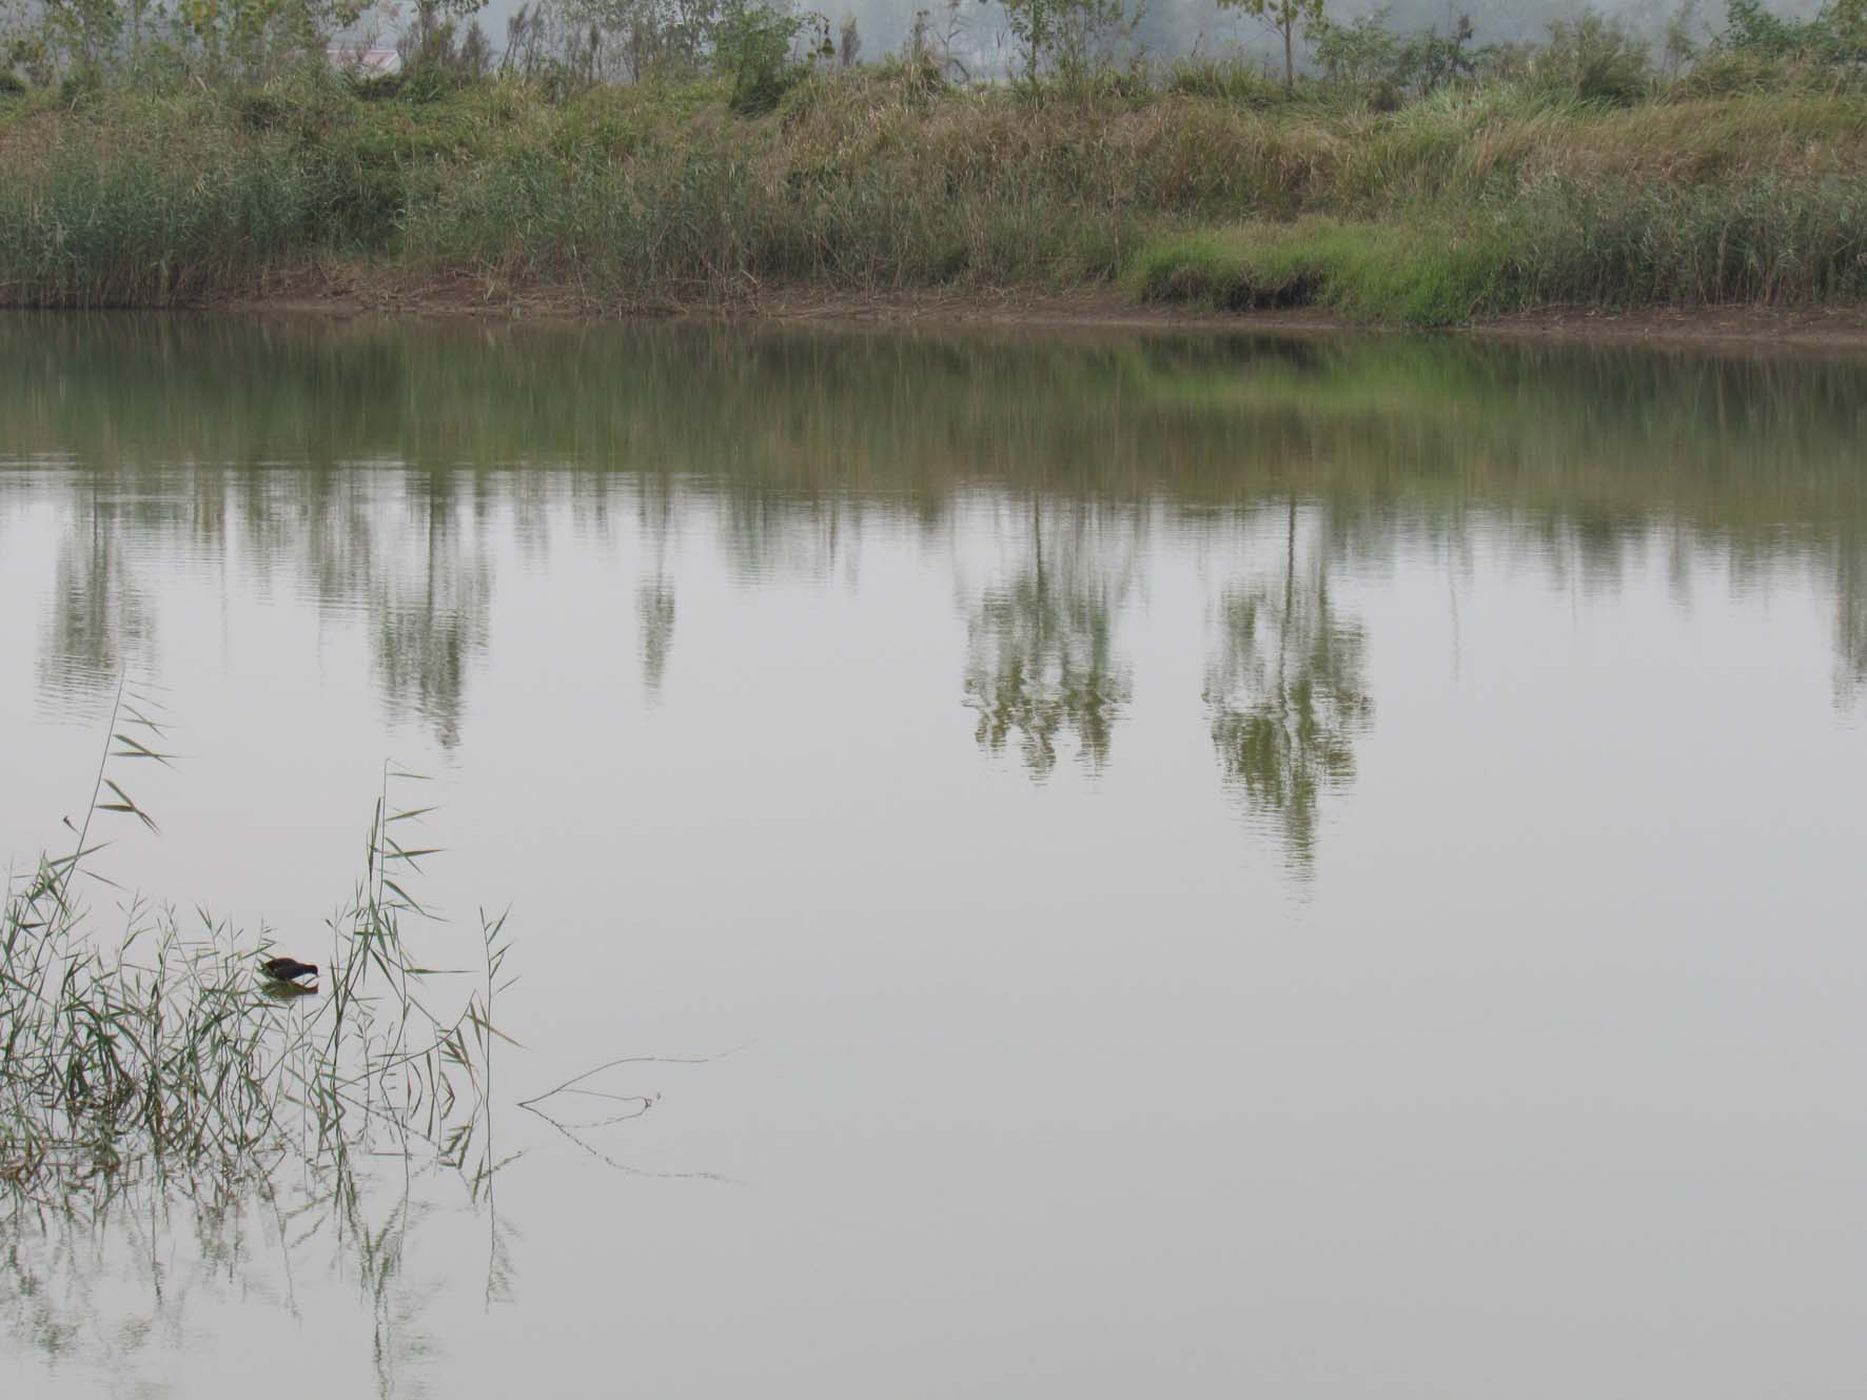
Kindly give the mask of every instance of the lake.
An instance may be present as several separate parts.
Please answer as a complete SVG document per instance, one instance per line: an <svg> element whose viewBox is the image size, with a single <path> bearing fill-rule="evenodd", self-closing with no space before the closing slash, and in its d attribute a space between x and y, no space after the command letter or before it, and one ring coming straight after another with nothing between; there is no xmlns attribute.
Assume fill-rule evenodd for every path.
<svg viewBox="0 0 1867 1400"><path fill-rule="evenodd" d="M158 829L112 813L82 897L113 937L131 894L226 919L310 958L357 880L386 763L428 846L414 893L439 916L412 932L438 988L481 959L479 911L507 912L512 950L484 1137L465 1166L378 1150L333 1179L287 1168L235 1187L133 1174L36 1195L0 1179L0 1393L15 1396L555 1395L1525 1397L1852 1397L1867 1369L1867 801L1867 359L1369 337L21 317L0 318L0 848L20 871L82 824L120 682L159 714L171 758L123 781ZM519 1103L612 1060L574 1106Z"/></svg>

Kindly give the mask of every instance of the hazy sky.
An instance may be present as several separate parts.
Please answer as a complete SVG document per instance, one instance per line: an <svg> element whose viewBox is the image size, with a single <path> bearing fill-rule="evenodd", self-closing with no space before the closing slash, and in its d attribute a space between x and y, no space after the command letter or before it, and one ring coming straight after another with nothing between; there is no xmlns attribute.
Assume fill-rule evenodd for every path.
<svg viewBox="0 0 1867 1400"><path fill-rule="evenodd" d="M1551 21L1573 17L1586 7L1581 0L1392 0L1389 19L1396 29L1449 28L1461 13L1472 16L1480 44L1540 36ZM1231 50L1243 45L1269 52L1272 45L1262 23L1236 10L1221 9L1213 0L1151 0L1145 29L1155 50L1176 54ZM820 10L835 25L851 14L857 17L865 58L873 59L900 47L918 9L938 7L937 0L802 0L803 8ZM976 51L993 55L1004 43L1005 13L997 0L962 0L960 12ZM1645 32L1656 32L1678 8L1678 0L1613 0L1593 7L1616 15ZM482 24L497 40L518 0L492 0L481 14ZM1374 0L1328 0L1327 13L1335 19L1351 19L1379 9ZM1722 24L1725 0L1701 0L1697 8L1700 26ZM1781 13L1809 13L1819 0L1775 0L1769 7Z"/></svg>

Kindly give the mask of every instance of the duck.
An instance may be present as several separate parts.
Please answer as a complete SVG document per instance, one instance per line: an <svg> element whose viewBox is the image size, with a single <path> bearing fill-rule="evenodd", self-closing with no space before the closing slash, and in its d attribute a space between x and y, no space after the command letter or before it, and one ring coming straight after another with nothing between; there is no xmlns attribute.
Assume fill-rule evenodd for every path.
<svg viewBox="0 0 1867 1400"><path fill-rule="evenodd" d="M290 957L275 957L266 960L260 964L260 970L268 977L278 982L291 983L308 976L315 977L319 971L319 966L302 962Z"/></svg>

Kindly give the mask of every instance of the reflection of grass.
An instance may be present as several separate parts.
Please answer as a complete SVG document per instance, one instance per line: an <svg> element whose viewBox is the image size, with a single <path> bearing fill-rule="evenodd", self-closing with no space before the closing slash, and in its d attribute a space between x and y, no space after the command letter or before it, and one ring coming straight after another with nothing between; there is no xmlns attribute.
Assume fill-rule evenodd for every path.
<svg viewBox="0 0 1867 1400"><path fill-rule="evenodd" d="M454 720L491 584L478 534L498 511L559 494L592 514L642 507L653 537L710 518L738 566L785 569L901 511L942 529L972 492L1126 508L1147 501L1189 520L1294 495L1328 510L1342 539L1379 552L1410 529L1467 540L1480 513L1497 525L1607 560L1654 522L1735 565L1767 557L1828 575L1850 620L1862 614L1867 493L1859 446L1867 370L1857 359L1472 342L1432 336L1326 337L833 333L713 326L505 327L162 318L0 318L0 451L18 459L76 457L87 470L44 477L0 472L0 515L36 499L55 505L69 523L43 663L48 673L91 686L135 653L147 563L169 548L249 560L377 620L375 635L404 642L379 677L398 706ZM640 612L650 672L666 662L675 597L645 583ZM418 561L397 554L401 519L423 524ZM1858 620L1839 623L1852 670L1864 673ZM405 462L412 471L355 472L360 461ZM292 461L289 472L242 464Z"/></svg>
<svg viewBox="0 0 1867 1400"><path fill-rule="evenodd" d="M110 771L132 761L161 761L154 722L120 695L97 800L72 853L42 860L34 876L8 891L0 925L0 1174L15 1182L112 1170L144 1156L236 1177L263 1172L283 1152L310 1142L316 1159L347 1152L384 1128L400 1142L426 1140L439 1158L463 1162L475 1128L494 1035L490 1011L505 950L498 922L485 925L484 981L457 1015L441 1017L422 999L422 974L401 937L403 920L420 909L406 891L408 874L429 851L406 846L396 835L419 811L394 811L381 796L372 821L367 878L334 921L319 996L284 1000L269 994L257 971L267 939L248 939L205 916L191 929L172 914L133 904L124 938L110 949L73 890L97 848L88 835L97 819L123 814L154 825Z"/></svg>
<svg viewBox="0 0 1867 1400"><path fill-rule="evenodd" d="M385 622L401 598L381 502L429 524L417 581L468 579L478 555L473 524L504 505L557 492L596 513L643 503L663 531L682 517L714 519L738 561L793 562L874 517L909 509L932 528L975 490L1126 506L1148 499L1189 517L1298 493L1372 549L1413 527L1468 538L1475 513L1550 540L1579 541L1589 521L1612 520L1624 548L1642 524L1667 521L1712 555L1793 561L1829 573L1858 610L1867 492L1858 446L1867 370L1856 360L1461 342L1438 337L1097 337L1067 341L1004 335L847 335L702 326L474 328L170 319L0 319L0 415L10 456L75 455L87 471L36 479L0 472L0 512L42 495L69 516L75 575L57 591L45 665L73 678L109 675L132 649L135 609L99 609L99 599L136 597L155 544L247 558ZM436 645L380 678L414 708L465 678L454 650ZM420 470L358 474L345 462L398 460ZM483 608L484 586L434 595ZM290 472L225 464L296 461ZM644 621L674 616L669 596Z"/></svg>
<svg viewBox="0 0 1867 1400"><path fill-rule="evenodd" d="M1007 336L850 336L701 327L485 329L166 320L0 320L0 415L9 455L75 454L89 469L52 487L94 531L185 537L210 549L236 533L253 558L301 567L328 596L375 606L359 582L384 571L387 545L370 525L369 490L400 492L419 519L437 520L508 497L510 482L489 470L523 462L528 475L572 468L561 489L597 501L642 490L696 503L720 492L758 508L733 514L746 549L788 549L770 535L808 510L900 503L933 513L978 486L1123 501L1152 497L1190 507L1247 503L1300 480L1305 497L1352 502L1456 479L1469 504L1563 516L1584 498L1627 515L1675 514L1714 532L1795 524L1812 540L1867 522L1867 478L1856 467L1866 371L1858 361L1456 342L1433 338L1118 338L1044 342ZM387 479L343 470L357 460L400 460L422 469ZM240 464L283 458L303 464L290 473L164 463ZM182 494L145 489L160 474Z"/></svg>

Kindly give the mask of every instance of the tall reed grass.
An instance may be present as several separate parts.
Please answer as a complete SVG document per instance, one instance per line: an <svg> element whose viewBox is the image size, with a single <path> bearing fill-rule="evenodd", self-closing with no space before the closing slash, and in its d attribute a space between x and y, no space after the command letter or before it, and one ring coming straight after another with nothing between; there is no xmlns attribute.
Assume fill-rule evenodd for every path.
<svg viewBox="0 0 1867 1400"><path fill-rule="evenodd" d="M0 1176L16 1184L49 1176L86 1177L146 1158L231 1177L262 1173L285 1152L326 1160L385 1130L401 1144L425 1141L441 1159L460 1161L479 1122L497 1032L491 1018L508 947L501 920L483 921L479 966L463 1005L446 1012L430 1004L425 975L404 937L404 925L423 911L409 892L409 875L432 850L408 845L398 835L423 809L396 809L389 794L404 776L388 771L370 822L365 878L329 925L317 995L267 982L258 967L271 945L200 913L192 918L132 901L119 938L88 916L82 892L99 843L92 833L105 818L155 821L129 794L120 768L163 761L160 726L136 696L119 694L88 814L69 853L43 859L28 877L8 887L0 923Z"/></svg>
<svg viewBox="0 0 1867 1400"><path fill-rule="evenodd" d="M719 86L596 88L565 99L514 80L421 99L371 100L314 76L252 89L145 95L106 91L71 109L20 97L0 105L0 304L165 305L262 294L274 275L314 266L368 267L389 279L466 275L491 295L548 286L603 309L744 298L774 287L839 289L1140 287L1148 295L1240 304L1308 295L1368 315L1436 322L1557 299L1632 305L1734 300L1811 303L1861 295L1861 208L1867 185L1867 97L1851 87L1789 83L1712 92L1678 86L1626 107L1588 104L1522 82L1446 88L1396 113L1290 101L1189 71L1159 90L1112 87L1043 94L931 87L880 71L808 78L767 118L734 117Z"/></svg>

